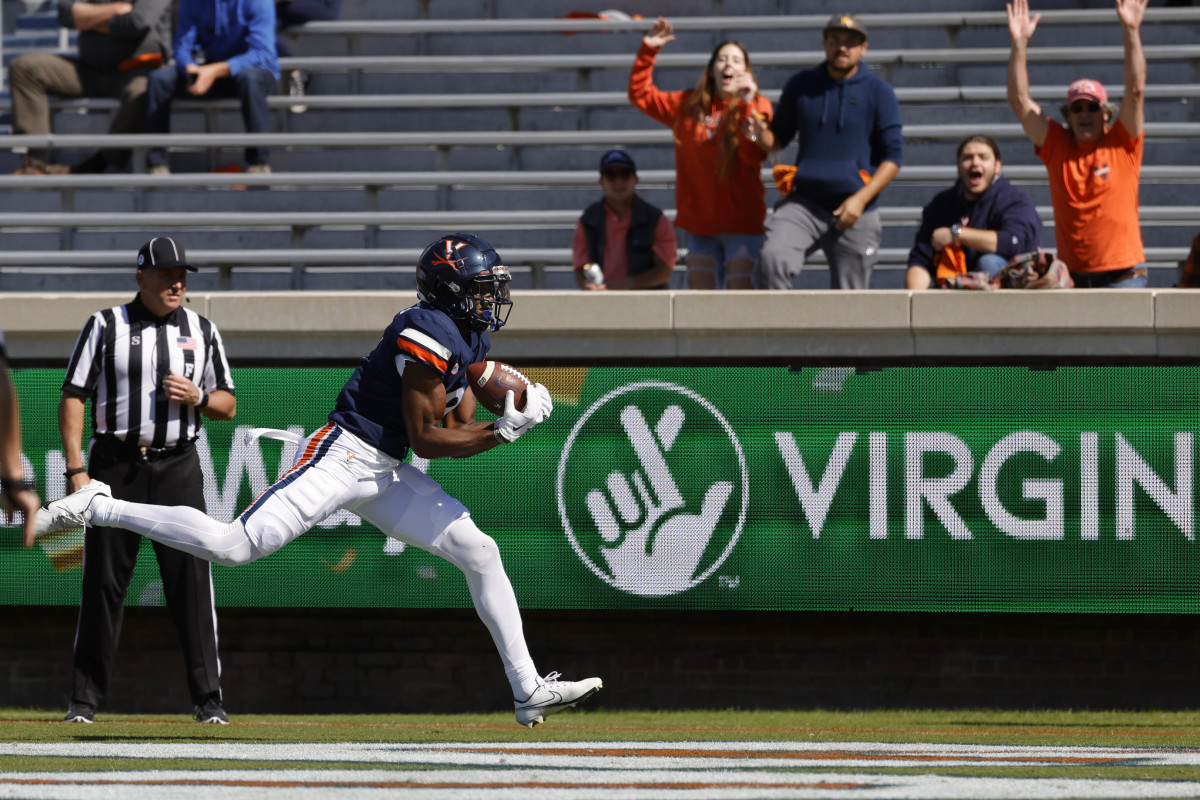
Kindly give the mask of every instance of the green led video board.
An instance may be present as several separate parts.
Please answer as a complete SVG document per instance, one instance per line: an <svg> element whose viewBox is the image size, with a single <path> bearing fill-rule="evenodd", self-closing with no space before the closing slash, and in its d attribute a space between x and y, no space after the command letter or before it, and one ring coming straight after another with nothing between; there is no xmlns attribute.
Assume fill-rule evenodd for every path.
<svg viewBox="0 0 1200 800"><path fill-rule="evenodd" d="M555 395L553 418L516 443L472 458L418 464L470 507L481 527L497 539L521 603L526 608L819 609L954 611L1194 612L1200 609L1194 451L1200 372L1194 367L1063 367L1043 371L1016 367L908 367L855 372L853 368L613 368L528 370ZM219 605L232 606L467 607L465 582L451 564L387 537L343 511L274 555L238 569L213 567ZM199 449L209 477L206 489L210 514L231 520L290 463L295 450L273 440L243 441L246 427L276 427L308 432L322 425L349 368L235 369L239 406L234 423L207 423ZM76 604L79 596L81 533L68 531L22 551L14 527L0 533L0 604ZM63 494L62 459L55 420L62 370L23 369L14 374L24 410L24 450L46 498ZM147 545L128 596L131 604L161 603L155 562Z"/></svg>

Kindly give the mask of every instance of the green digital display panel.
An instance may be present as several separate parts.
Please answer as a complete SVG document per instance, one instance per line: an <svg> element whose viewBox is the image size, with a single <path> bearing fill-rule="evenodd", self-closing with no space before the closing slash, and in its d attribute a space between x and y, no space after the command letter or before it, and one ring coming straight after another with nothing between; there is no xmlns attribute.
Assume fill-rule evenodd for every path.
<svg viewBox="0 0 1200 800"><path fill-rule="evenodd" d="M472 458L414 462L470 508L480 526L497 540L521 604L528 608L884 610L934 611L1189 612L1200 610L1194 452L1200 373L1195 367L1081 367L1038 370L1021 367L907 367L860 371L850 368L557 368L526 371L551 389L556 407L550 420L516 442ZM239 568L213 567L219 605L231 606L468 607L464 579L450 563L390 539L348 512L341 512L273 555ZM322 425L349 368L235 369L239 411L234 423L206 423L200 444L210 514L231 520L291 464L295 449L272 439L244 440L247 427L273 427L309 432ZM0 528L0 604L76 604L79 596L82 532L58 533L22 550L15 527ZM64 463L55 420L62 370L23 369L14 373L23 408L25 453L46 499L62 496ZM127 599L129 604L161 604L157 568L147 543Z"/></svg>

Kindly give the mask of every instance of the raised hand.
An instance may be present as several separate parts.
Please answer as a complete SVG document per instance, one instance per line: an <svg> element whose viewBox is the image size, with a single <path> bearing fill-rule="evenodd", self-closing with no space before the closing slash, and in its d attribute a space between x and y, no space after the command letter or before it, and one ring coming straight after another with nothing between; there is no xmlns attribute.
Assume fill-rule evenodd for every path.
<svg viewBox="0 0 1200 800"><path fill-rule="evenodd" d="M1119 20L1124 28L1136 29L1140 28L1149 0L1116 0L1116 8Z"/></svg>
<svg viewBox="0 0 1200 800"><path fill-rule="evenodd" d="M672 41L676 38L673 32L673 26L664 18L660 16L649 33L643 37L643 44L650 47L659 48Z"/></svg>
<svg viewBox="0 0 1200 800"><path fill-rule="evenodd" d="M1006 4L1007 16L1010 35L1014 43L1027 43L1032 36L1042 15L1038 13L1030 17L1028 0L1015 0ZM1118 0L1118 6L1122 0Z"/></svg>
<svg viewBox="0 0 1200 800"><path fill-rule="evenodd" d="M741 102L751 103L756 95L758 90L757 84L752 74L748 72L744 72L734 78L731 88Z"/></svg>

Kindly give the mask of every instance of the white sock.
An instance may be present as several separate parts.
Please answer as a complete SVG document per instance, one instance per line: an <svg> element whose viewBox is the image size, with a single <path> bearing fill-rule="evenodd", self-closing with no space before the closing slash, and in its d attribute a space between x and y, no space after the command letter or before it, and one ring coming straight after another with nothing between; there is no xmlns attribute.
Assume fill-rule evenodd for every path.
<svg viewBox="0 0 1200 800"><path fill-rule="evenodd" d="M506 666L505 672L513 691L514 698L519 701L527 700L536 690L538 686L538 675L532 658L526 658L520 663L514 664L510 667Z"/></svg>
<svg viewBox="0 0 1200 800"><path fill-rule="evenodd" d="M253 545L240 522L220 523L198 510L188 507L151 505L124 501L105 496L96 496L92 501L89 509L90 525L122 528L142 535L150 539L208 561L234 567L252 561L262 555Z"/></svg>
<svg viewBox="0 0 1200 800"><path fill-rule="evenodd" d="M537 687L537 673L524 638L520 611L510 582L505 572L495 542L480 531L468 515L450 524L433 543L432 549L462 570L478 615L489 630L501 658L515 698L520 701L529 698Z"/></svg>

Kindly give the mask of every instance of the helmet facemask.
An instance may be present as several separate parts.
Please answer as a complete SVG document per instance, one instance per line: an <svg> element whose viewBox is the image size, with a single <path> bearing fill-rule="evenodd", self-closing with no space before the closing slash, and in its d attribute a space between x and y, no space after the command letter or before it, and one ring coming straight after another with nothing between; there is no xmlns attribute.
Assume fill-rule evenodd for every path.
<svg viewBox="0 0 1200 800"><path fill-rule="evenodd" d="M492 275L477 277L471 281L467 295L468 307L466 311L466 319L470 328L475 332L496 331L505 325L512 306L509 287L511 276L503 265L496 265Z"/></svg>

